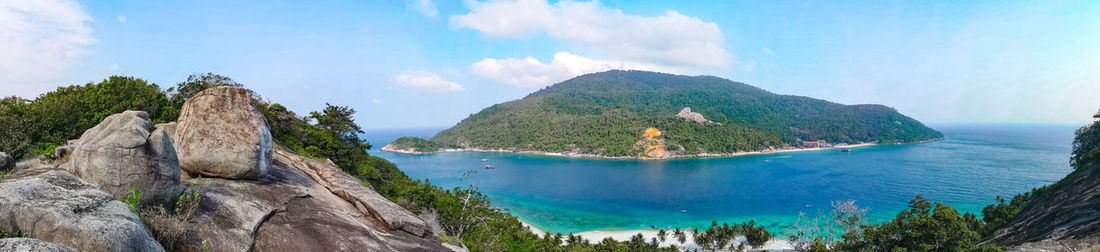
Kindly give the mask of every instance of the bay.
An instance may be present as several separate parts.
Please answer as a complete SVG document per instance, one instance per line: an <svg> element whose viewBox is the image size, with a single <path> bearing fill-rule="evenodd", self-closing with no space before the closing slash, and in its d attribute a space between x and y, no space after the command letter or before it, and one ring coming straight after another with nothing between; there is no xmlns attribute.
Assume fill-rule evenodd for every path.
<svg viewBox="0 0 1100 252"><path fill-rule="evenodd" d="M598 230L648 229L652 225L660 227L708 227L712 221L735 223L753 220L774 232L782 232L798 218L800 212L811 216L830 211L832 201L855 200L858 205L869 209L868 216L874 222L890 220L918 194L931 201L945 202L961 212L980 213L981 208L993 202L995 196L1008 197L1035 187L1053 183L1070 172L1068 161L1075 125L948 124L932 126L946 135L945 140L919 144L884 145L856 148L849 152L829 150L718 158L662 160L623 160L585 159L504 153L458 152L413 155L374 151L370 152L391 161L413 179L426 180L446 188L473 185L491 198L494 205L543 230L565 233ZM378 148L399 137L408 135L429 138L441 129L398 129L394 130L371 130L362 136ZM482 169L485 164L492 164L496 169Z"/></svg>

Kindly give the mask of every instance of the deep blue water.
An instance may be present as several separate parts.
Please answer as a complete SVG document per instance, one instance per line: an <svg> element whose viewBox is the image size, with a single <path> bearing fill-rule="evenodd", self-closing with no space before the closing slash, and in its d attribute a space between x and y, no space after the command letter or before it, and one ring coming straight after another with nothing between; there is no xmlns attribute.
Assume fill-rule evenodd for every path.
<svg viewBox="0 0 1100 252"><path fill-rule="evenodd" d="M429 179L431 183L449 188L472 183L491 197L494 205L509 209L512 214L545 230L565 233L601 229L642 229L650 225L682 227L706 227L713 221L736 223L752 219L780 233L803 212L812 215L820 211L831 211L831 201L852 199L870 210L868 214L873 221L888 221L916 195L921 194L929 200L947 203L961 212L978 212L998 195L1009 196L1056 181L1070 172L1068 161L1075 125L935 125L948 139L931 143L875 146L854 149L850 152L818 151L721 158L666 160L655 161L582 159L503 153L458 152L421 155L409 155L375 151L371 153L392 161L413 179ZM363 135L378 148L400 136L411 135L429 138L440 129L376 130ZM497 169L482 169L484 158ZM478 172L463 181L463 173L470 170Z"/></svg>

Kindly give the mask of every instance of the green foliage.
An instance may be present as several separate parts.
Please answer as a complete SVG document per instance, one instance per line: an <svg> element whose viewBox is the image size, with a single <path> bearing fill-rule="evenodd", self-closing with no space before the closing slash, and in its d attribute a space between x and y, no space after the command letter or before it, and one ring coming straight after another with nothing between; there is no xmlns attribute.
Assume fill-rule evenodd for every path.
<svg viewBox="0 0 1100 252"><path fill-rule="evenodd" d="M132 211L136 214L141 214L139 202L141 197L141 193L140 190L131 188L129 190L132 194L125 197L124 201Z"/></svg>
<svg viewBox="0 0 1100 252"><path fill-rule="evenodd" d="M0 99L0 121L6 122L0 125L0 150L4 150L17 159L44 154L51 151L56 146L70 139L78 138L83 132L99 123L107 116L129 110L147 111L155 123L173 121L178 113L172 114L166 94L155 84L148 83L144 80L132 77L112 76L102 82L60 87L56 90L42 95L33 100L11 97Z"/></svg>
<svg viewBox="0 0 1100 252"><path fill-rule="evenodd" d="M28 237L24 234L18 231L10 232L4 231L0 231L0 239L9 238L17 238Z"/></svg>
<svg viewBox="0 0 1100 252"><path fill-rule="evenodd" d="M1077 169L1094 160L1100 157L1100 121L1099 121L1083 127L1076 130L1075 138L1073 144L1073 148L1070 160L1071 166Z"/></svg>
<svg viewBox="0 0 1100 252"><path fill-rule="evenodd" d="M611 71L585 75L548 87L519 100L494 105L468 117L454 127L439 133L431 140L438 143L488 149L510 149L555 152L571 151L612 156L631 156L639 153L632 148L646 127L655 127L662 131L670 150L677 154L728 153L794 145L800 140L826 140L830 142L875 142L886 143L909 142L940 138L942 134L888 107L877 105L844 105L805 97L778 95L750 86L715 77L703 76L692 77L637 71ZM675 116L685 106L720 124L701 124L684 120Z"/></svg>
<svg viewBox="0 0 1100 252"><path fill-rule="evenodd" d="M978 233L970 229L968 224L958 212L949 206L938 202L932 204L919 195L909 202L909 209L898 213L895 219L890 222L865 226L860 236L844 236L845 242L837 245L840 251L862 251L866 250L879 251L978 251L982 249L974 244L981 238Z"/></svg>
<svg viewBox="0 0 1100 252"><path fill-rule="evenodd" d="M191 215L198 207L201 200L201 195L196 191L189 187L188 190L184 191L178 198L175 204L174 211L177 216L187 216L183 219L185 219Z"/></svg>
<svg viewBox="0 0 1100 252"><path fill-rule="evenodd" d="M390 143L393 147L398 149L405 150L409 150L417 152L428 153L433 152L437 152L445 148L454 148L458 146L451 146L442 144L435 142L430 141L417 137L413 137L405 136L397 139Z"/></svg>

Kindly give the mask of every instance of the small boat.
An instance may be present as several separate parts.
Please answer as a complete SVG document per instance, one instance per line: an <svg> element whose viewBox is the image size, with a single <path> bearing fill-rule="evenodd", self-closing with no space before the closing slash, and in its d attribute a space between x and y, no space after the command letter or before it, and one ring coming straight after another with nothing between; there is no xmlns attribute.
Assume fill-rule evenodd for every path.
<svg viewBox="0 0 1100 252"><path fill-rule="evenodd" d="M683 213L687 213L687 210L685 209L683 209L679 212Z"/></svg>
<svg viewBox="0 0 1100 252"><path fill-rule="evenodd" d="M484 168L487 169L493 169L496 168L492 165L485 165Z"/></svg>
<svg viewBox="0 0 1100 252"><path fill-rule="evenodd" d="M765 164L766 163L770 162L770 160L764 160Z"/></svg>
<svg viewBox="0 0 1100 252"><path fill-rule="evenodd" d="M655 225L651 224L650 227L650 228L654 229L658 229L659 228Z"/></svg>
<svg viewBox="0 0 1100 252"><path fill-rule="evenodd" d="M851 152L851 149L849 148L841 148L840 151L843 152Z"/></svg>
<svg viewBox="0 0 1100 252"><path fill-rule="evenodd" d="M488 159L482 159L479 161L484 162L488 162Z"/></svg>

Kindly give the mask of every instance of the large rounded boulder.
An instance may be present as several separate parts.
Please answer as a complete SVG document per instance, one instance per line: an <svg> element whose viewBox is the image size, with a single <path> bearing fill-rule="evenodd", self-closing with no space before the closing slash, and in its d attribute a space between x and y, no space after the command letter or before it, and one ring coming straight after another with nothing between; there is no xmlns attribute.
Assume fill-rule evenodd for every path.
<svg viewBox="0 0 1100 252"><path fill-rule="evenodd" d="M98 185L101 189L121 199L130 194L129 189L138 189L146 195L155 195L158 197L143 197L142 201L147 203L153 200L170 200L172 192L176 190L180 180L180 169L176 157L176 153L168 136L163 130L156 129L151 122L147 113L142 111L127 111L109 116L98 125L84 132L70 159L69 169L76 175L88 182Z"/></svg>
<svg viewBox="0 0 1100 252"><path fill-rule="evenodd" d="M181 169L189 173L214 177L255 179L265 175L272 159L272 137L267 123L261 112L252 105L251 92L243 88L228 86L220 86L201 91L189 99L183 106L177 124L175 135L175 143Z"/></svg>

